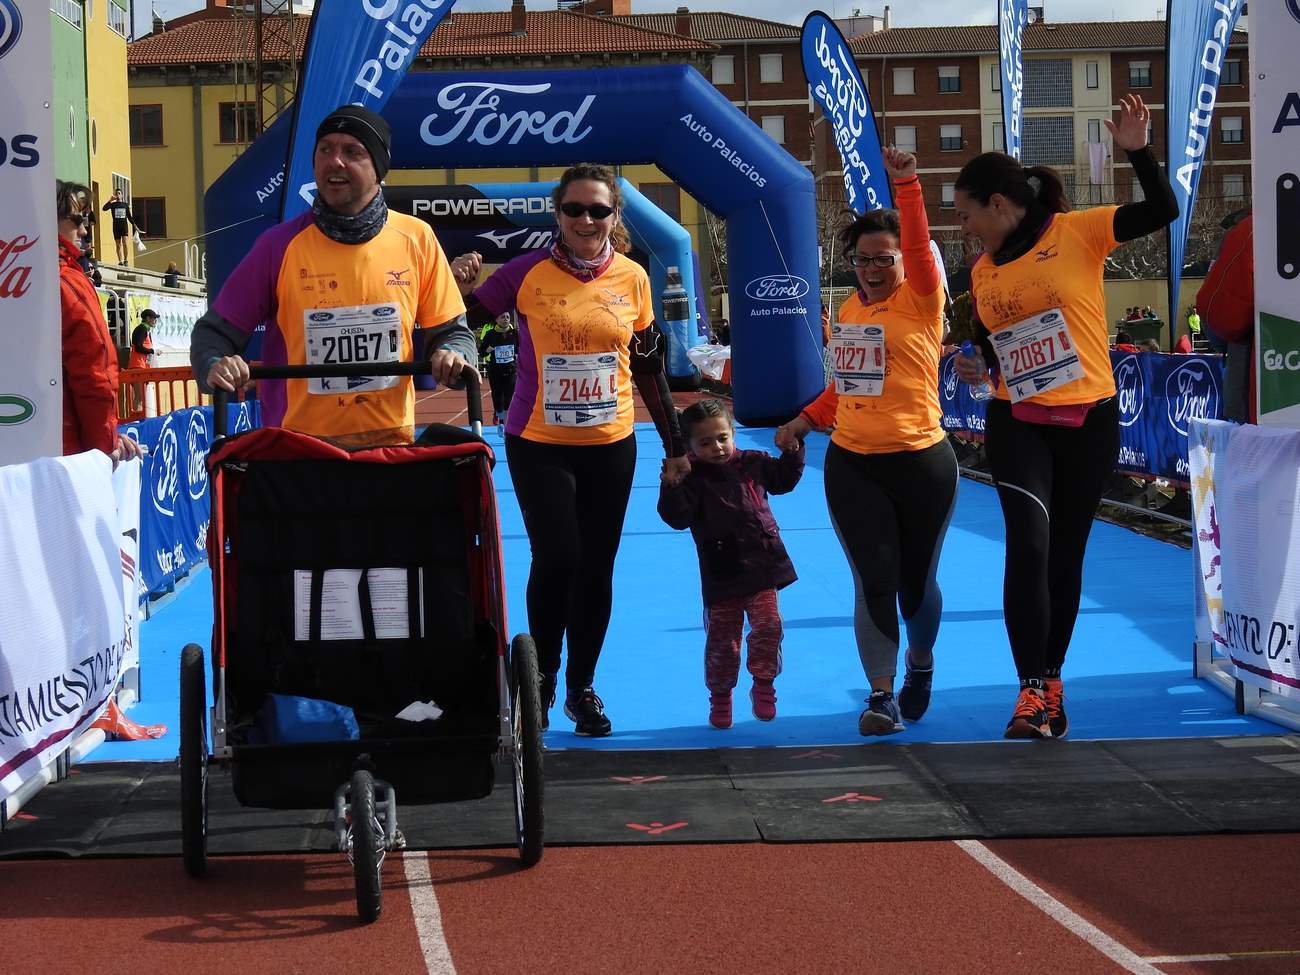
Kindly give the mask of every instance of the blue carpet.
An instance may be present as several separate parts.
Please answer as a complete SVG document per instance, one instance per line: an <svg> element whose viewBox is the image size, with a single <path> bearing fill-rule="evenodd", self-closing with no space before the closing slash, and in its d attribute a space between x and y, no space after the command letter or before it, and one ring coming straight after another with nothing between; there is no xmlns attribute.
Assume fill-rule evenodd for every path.
<svg viewBox="0 0 1300 975"><path fill-rule="evenodd" d="M547 741L551 748L688 748L754 746L812 746L859 741L855 723L868 689L852 638L852 578L826 514L822 482L825 437L810 437L806 475L794 493L771 501L800 580L780 594L785 627L784 672L777 681L778 719L764 724L749 716L745 671L736 697L736 726L723 733L708 727L698 570L690 533L671 531L655 514L661 453L653 428L643 424L637 431L640 453L615 579L615 608L596 683L616 732L603 740L577 738L557 705ZM1191 677L1192 577L1188 551L1098 521L1089 544L1080 614L1065 672L1072 739L1101 739L1275 734L1275 724L1234 714L1231 698ZM999 740L1018 690L1001 614L1002 520L994 489L964 478L938 573L946 604L937 648L934 702L924 720L881 742L963 742ZM96 760L163 759L176 755L177 660L185 642L207 643L211 626L210 575L202 571L142 628L143 701L130 712L134 720L172 724L168 737L151 742L107 744L93 753ZM512 632L525 629L528 545L496 428L486 434L500 456L494 477L499 495ZM772 450L772 430L739 430L740 447Z"/></svg>

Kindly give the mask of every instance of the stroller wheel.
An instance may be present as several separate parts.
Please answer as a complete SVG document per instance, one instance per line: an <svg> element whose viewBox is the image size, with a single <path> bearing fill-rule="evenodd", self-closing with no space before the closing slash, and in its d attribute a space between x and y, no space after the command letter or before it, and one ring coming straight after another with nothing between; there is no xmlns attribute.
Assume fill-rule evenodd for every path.
<svg viewBox="0 0 1300 975"><path fill-rule="evenodd" d="M366 924L377 920L382 910L382 893L380 883L380 872L384 851L384 835L376 814L373 774L365 769L353 773L350 788L351 830L350 854L353 862L358 916Z"/></svg>
<svg viewBox="0 0 1300 975"><path fill-rule="evenodd" d="M182 651L180 674L180 755L182 851L185 870L192 877L202 877L206 871L208 752L206 726L206 697L203 650L195 644L188 644Z"/></svg>
<svg viewBox="0 0 1300 975"><path fill-rule="evenodd" d="M536 645L528 634L515 636L511 646L512 689L513 765L517 840L522 866L531 867L541 859L544 846L544 787L542 729L542 718Z"/></svg>

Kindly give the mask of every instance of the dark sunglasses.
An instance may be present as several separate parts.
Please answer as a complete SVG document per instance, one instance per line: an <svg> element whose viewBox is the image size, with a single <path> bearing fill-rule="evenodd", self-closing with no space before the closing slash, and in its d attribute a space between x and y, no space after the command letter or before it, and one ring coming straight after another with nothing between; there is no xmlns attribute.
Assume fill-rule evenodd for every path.
<svg viewBox="0 0 1300 975"><path fill-rule="evenodd" d="M69 219L75 227L79 228L86 224L90 223L93 215L87 212L72 214Z"/></svg>
<svg viewBox="0 0 1300 975"><path fill-rule="evenodd" d="M560 205L561 212L567 216L575 219L579 218L584 214L589 214L593 220L603 220L614 213L614 208L601 204L584 205L576 202L567 202Z"/></svg>
<svg viewBox="0 0 1300 975"><path fill-rule="evenodd" d="M892 267L896 262L897 257L893 254L863 255L856 253L850 253L847 258L849 264L854 267L862 268L874 263L876 267L885 268Z"/></svg>

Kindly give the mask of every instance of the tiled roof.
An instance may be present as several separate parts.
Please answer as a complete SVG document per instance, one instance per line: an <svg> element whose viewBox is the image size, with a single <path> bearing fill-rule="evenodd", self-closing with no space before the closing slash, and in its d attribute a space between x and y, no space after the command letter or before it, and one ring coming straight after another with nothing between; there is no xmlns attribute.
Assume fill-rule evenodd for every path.
<svg viewBox="0 0 1300 975"><path fill-rule="evenodd" d="M792 25L724 12L691 12L691 37L715 42L730 41L788 39L798 39L801 34L800 28ZM612 16L605 19L626 23L667 33L676 32L676 15L669 13Z"/></svg>
<svg viewBox="0 0 1300 975"><path fill-rule="evenodd" d="M510 12L454 13L448 15L421 49L421 58L464 57L502 57L610 53L710 52L716 48L708 41L682 37L605 17L596 17L564 11L527 11L524 33L512 35ZM133 66L232 62L251 58L253 25L251 19L222 15L193 19L179 27L142 38L128 46L128 63ZM270 60L286 59L287 47L267 36L264 58ZM301 54L309 17L294 16L294 32L298 58Z"/></svg>
<svg viewBox="0 0 1300 975"><path fill-rule="evenodd" d="M1052 51L1141 49L1146 50L1162 49L1165 45L1165 21L1048 22L1031 24L1025 28L1023 42L1025 51ZM857 56L918 54L993 53L997 51L997 28L992 25L894 28L852 38L848 44ZM1246 31L1234 31L1232 43L1245 45L1247 38Z"/></svg>

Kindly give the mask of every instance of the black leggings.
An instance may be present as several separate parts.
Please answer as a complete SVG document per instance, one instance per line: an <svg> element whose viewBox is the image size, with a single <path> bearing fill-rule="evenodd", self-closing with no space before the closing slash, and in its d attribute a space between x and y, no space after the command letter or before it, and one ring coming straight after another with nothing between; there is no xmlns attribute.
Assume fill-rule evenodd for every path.
<svg viewBox="0 0 1300 975"><path fill-rule="evenodd" d="M902 612L914 664L927 666L937 636L942 609L942 596L937 583L937 562L955 502L959 474L953 449L946 439L922 450L881 454L861 454L831 443L827 449L824 471L825 492L832 522L851 566L855 584L855 635L864 671L869 679L896 675L899 640L898 614Z"/></svg>
<svg viewBox="0 0 1300 975"><path fill-rule="evenodd" d="M613 571L632 483L637 450L634 435L609 445L577 446L546 444L507 434L505 442L507 460L530 543L532 558L527 592L528 628L538 647L540 670L545 676L559 673L562 645L567 633L568 655L565 686L573 692L591 686L611 613Z"/></svg>
<svg viewBox="0 0 1300 975"><path fill-rule="evenodd" d="M513 366L506 368L489 365L487 370L494 412L504 421L515 389L517 374L517 369Z"/></svg>
<svg viewBox="0 0 1300 975"><path fill-rule="evenodd" d="M1083 425L1076 428L1028 423L1013 418L1008 401L991 400L987 409L986 450L1004 514L1006 542L1004 613L1008 634L1019 677L1023 680L1059 675L1078 615L1086 544L1105 484L1115 466L1120 445L1117 400L1112 398L1091 409Z"/></svg>

